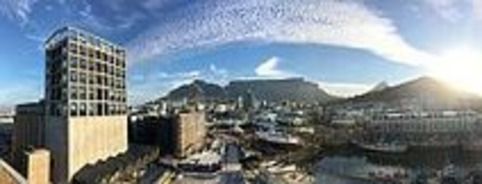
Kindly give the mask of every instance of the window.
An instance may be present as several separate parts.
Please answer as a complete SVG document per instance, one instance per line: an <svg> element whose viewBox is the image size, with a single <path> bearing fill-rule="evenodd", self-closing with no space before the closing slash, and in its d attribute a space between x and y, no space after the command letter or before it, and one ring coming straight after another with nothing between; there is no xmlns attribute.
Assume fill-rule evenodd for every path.
<svg viewBox="0 0 482 184"><path fill-rule="evenodd" d="M78 65L78 58L74 56L73 55L70 59L71 66L72 68L76 68Z"/></svg>
<svg viewBox="0 0 482 184"><path fill-rule="evenodd" d="M82 56L86 56L87 55L86 50L86 48L85 47L81 45L79 48L80 52L81 57Z"/></svg>
<svg viewBox="0 0 482 184"><path fill-rule="evenodd" d="M98 50L96 50L96 54L95 55L96 59L101 59L101 52Z"/></svg>
<svg viewBox="0 0 482 184"><path fill-rule="evenodd" d="M85 70L86 68L87 70L87 61L83 58L81 58L80 61L80 68Z"/></svg>
<svg viewBox="0 0 482 184"><path fill-rule="evenodd" d="M109 110L110 108L110 115L115 115L116 113L116 106L113 104L111 104Z"/></svg>
<svg viewBox="0 0 482 184"><path fill-rule="evenodd" d="M109 98L109 90L102 90L104 91L103 98L104 100L108 100Z"/></svg>
<svg viewBox="0 0 482 184"><path fill-rule="evenodd" d="M76 82L77 80L77 72L75 71L71 71L70 78L72 82Z"/></svg>
<svg viewBox="0 0 482 184"><path fill-rule="evenodd" d="M94 62L95 61L89 60L88 65L88 67L90 71L94 71L95 67Z"/></svg>
<svg viewBox="0 0 482 184"><path fill-rule="evenodd" d="M80 113L78 113L82 116L85 116L87 112L87 107L85 103L81 103L80 106Z"/></svg>
<svg viewBox="0 0 482 184"><path fill-rule="evenodd" d="M93 103L89 103L88 106L88 115L93 116L95 115L95 110L96 112L95 108L95 104Z"/></svg>
<svg viewBox="0 0 482 184"><path fill-rule="evenodd" d="M70 92L71 93L70 98L74 100L77 99L77 87L73 86L72 85Z"/></svg>
<svg viewBox="0 0 482 184"><path fill-rule="evenodd" d="M78 72L80 73L79 76L79 82L83 84L86 84L87 80L87 78L86 73L82 72Z"/></svg>
<svg viewBox="0 0 482 184"><path fill-rule="evenodd" d="M102 61L107 61L107 54L106 53L102 53L102 59L101 57Z"/></svg>
<svg viewBox="0 0 482 184"><path fill-rule="evenodd" d="M108 86L108 78L104 76L103 79L103 84L104 86Z"/></svg>
<svg viewBox="0 0 482 184"><path fill-rule="evenodd" d="M106 73L107 71L107 65L105 64L101 64L101 71L102 73Z"/></svg>
<svg viewBox="0 0 482 184"><path fill-rule="evenodd" d="M98 85L102 85L102 76L101 75L97 75L96 78L97 81L96 81Z"/></svg>
<svg viewBox="0 0 482 184"><path fill-rule="evenodd" d="M103 95L102 89L97 89L97 95L96 93L97 100L102 100L102 95L103 97L102 93Z"/></svg>
<svg viewBox="0 0 482 184"><path fill-rule="evenodd" d="M88 75L89 84L92 84L90 85L94 84L95 80L95 76L93 74L89 74L91 75Z"/></svg>
<svg viewBox="0 0 482 184"><path fill-rule="evenodd" d="M78 114L77 104L73 102L74 103L71 103L70 111L70 115L73 116L77 116Z"/></svg>
<svg viewBox="0 0 482 184"><path fill-rule="evenodd" d="M97 111L96 115L101 116L103 115L103 110L102 103L98 103L97 106L96 111L97 109Z"/></svg>
<svg viewBox="0 0 482 184"><path fill-rule="evenodd" d="M86 92L86 88L84 87L79 87L79 95L80 99L85 100L86 100L87 97Z"/></svg>
<svg viewBox="0 0 482 184"><path fill-rule="evenodd" d="M92 88L90 88L88 92L89 98L89 100L94 100L95 98L95 92L93 91L96 91Z"/></svg>
<svg viewBox="0 0 482 184"><path fill-rule="evenodd" d="M114 57L111 55L108 57L109 63L114 64Z"/></svg>
<svg viewBox="0 0 482 184"><path fill-rule="evenodd" d="M73 54L77 54L78 53L77 46L76 44L72 43L70 43L69 48L71 53Z"/></svg>
<svg viewBox="0 0 482 184"><path fill-rule="evenodd" d="M104 103L103 106L105 108L104 111L104 115L110 115L110 106L106 103Z"/></svg>

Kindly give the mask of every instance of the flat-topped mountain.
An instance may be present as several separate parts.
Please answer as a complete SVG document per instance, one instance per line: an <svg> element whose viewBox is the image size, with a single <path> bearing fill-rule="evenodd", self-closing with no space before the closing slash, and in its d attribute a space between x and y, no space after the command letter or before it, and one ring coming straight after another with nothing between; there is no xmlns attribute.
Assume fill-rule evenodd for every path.
<svg viewBox="0 0 482 184"><path fill-rule="evenodd" d="M289 101L306 103L319 102L323 103L335 99L335 97L328 94L316 84L309 82L305 81L301 78L289 78L291 79L273 80L245 80L233 81L228 84L226 88L228 94L231 98L235 98L241 96L249 90L259 99L265 100L269 102L276 102Z"/></svg>
<svg viewBox="0 0 482 184"><path fill-rule="evenodd" d="M197 80L190 84L184 85L171 91L164 99L177 100L187 99L210 100L222 100L231 99L233 100L243 96L249 91L255 98L261 101L274 102L280 102L287 101L303 103L326 102L337 98L328 94L316 84L305 81L301 78L289 78L291 79L268 80L239 80L230 82L227 86L223 87L216 84L207 83L206 81Z"/></svg>

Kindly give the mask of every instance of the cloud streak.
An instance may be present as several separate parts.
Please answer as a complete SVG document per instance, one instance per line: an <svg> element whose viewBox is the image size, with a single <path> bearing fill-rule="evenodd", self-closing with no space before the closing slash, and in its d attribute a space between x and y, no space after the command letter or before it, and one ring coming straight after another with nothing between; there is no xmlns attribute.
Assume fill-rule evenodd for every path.
<svg viewBox="0 0 482 184"><path fill-rule="evenodd" d="M281 69L279 65L282 60L278 57L274 56L263 62L256 67L255 70L256 77L246 78L249 79L281 79L293 77L302 77L310 79L312 81L317 81L317 80L312 79L308 76L304 76L291 71L286 71L288 70ZM331 94L338 96L346 97L350 97L364 93L369 91L372 86L367 84L349 83L332 82L322 81L318 81L318 83L319 87Z"/></svg>
<svg viewBox="0 0 482 184"><path fill-rule="evenodd" d="M32 8L38 0L1 0L0 13L1 13L8 18L13 21L19 21L22 25L28 22L29 20L29 16L32 11Z"/></svg>
<svg viewBox="0 0 482 184"><path fill-rule="evenodd" d="M361 49L375 54L392 61L416 65L430 57L429 55L416 49L409 44L398 34L397 29L389 19L383 17L373 10L365 6L362 1L348 0L341 1L335 0L328 0L324 1L312 0L289 1L285 0L247 0L243 1L231 0L215 0L211 1L197 1L167 15L162 23L136 38L127 45L131 53L133 62L148 61L157 57L191 49L208 48L234 42L249 41L320 44L348 48Z"/></svg>
<svg viewBox="0 0 482 184"><path fill-rule="evenodd" d="M455 22L459 21L465 17L465 13L463 7L470 6L472 1L468 0L424 0L425 4L429 6L436 13L442 18L451 22Z"/></svg>
<svg viewBox="0 0 482 184"><path fill-rule="evenodd" d="M279 69L279 63L280 59L277 57L272 57L267 60L263 62L255 68L255 74L259 77L278 78L286 78L296 76L286 71Z"/></svg>

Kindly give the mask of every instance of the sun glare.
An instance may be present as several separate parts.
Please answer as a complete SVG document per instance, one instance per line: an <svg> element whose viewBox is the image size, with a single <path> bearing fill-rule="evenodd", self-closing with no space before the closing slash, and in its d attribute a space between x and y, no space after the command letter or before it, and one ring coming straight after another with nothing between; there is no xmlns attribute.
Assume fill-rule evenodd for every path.
<svg viewBox="0 0 482 184"><path fill-rule="evenodd" d="M459 48L453 49L442 54L437 61L428 68L431 75L443 81L456 88L473 93L480 95L482 95L482 54L476 50L469 47L465 47L463 48Z"/></svg>

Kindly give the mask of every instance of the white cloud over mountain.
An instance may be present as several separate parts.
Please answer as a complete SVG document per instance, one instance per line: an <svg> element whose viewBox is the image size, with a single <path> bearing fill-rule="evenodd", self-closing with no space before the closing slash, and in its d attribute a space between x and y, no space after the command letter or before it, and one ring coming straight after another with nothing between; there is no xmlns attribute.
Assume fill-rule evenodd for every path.
<svg viewBox="0 0 482 184"><path fill-rule="evenodd" d="M259 77L278 78L285 78L294 76L294 75L286 71L281 70L278 65L280 60L278 57L272 57L267 60L263 62L255 68L255 74Z"/></svg>

